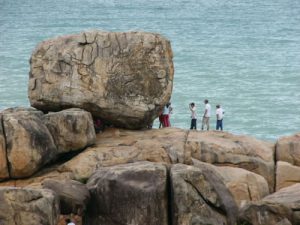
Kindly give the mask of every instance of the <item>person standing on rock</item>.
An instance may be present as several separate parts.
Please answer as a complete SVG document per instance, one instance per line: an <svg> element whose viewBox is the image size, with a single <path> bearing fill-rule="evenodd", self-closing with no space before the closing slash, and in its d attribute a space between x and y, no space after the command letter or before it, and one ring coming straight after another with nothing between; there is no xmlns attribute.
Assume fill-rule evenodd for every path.
<svg viewBox="0 0 300 225"><path fill-rule="evenodd" d="M170 113L172 113L172 109L171 104L170 102L166 104L163 109L162 116L162 123L163 127L169 127L171 126L170 121Z"/></svg>
<svg viewBox="0 0 300 225"><path fill-rule="evenodd" d="M197 130L197 121L196 108L195 103L191 103L189 106L189 107L191 111L191 124L190 128L191 130L193 129Z"/></svg>
<svg viewBox="0 0 300 225"><path fill-rule="evenodd" d="M221 106L219 104L217 105L216 106L216 120L217 118L216 125L216 130L217 130L221 129L219 130L223 131L223 116L224 112Z"/></svg>
<svg viewBox="0 0 300 225"><path fill-rule="evenodd" d="M201 129L204 130L205 125L208 131L209 129L209 121L211 114L211 107L208 100L206 99L204 100L205 108L202 120L202 125Z"/></svg>

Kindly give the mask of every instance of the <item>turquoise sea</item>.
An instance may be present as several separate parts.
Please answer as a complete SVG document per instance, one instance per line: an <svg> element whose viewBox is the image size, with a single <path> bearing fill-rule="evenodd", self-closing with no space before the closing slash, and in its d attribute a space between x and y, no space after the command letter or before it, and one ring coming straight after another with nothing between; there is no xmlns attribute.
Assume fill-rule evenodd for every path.
<svg viewBox="0 0 300 225"><path fill-rule="evenodd" d="M175 76L172 99L173 113L171 117L171 125L182 128L189 128L190 116L188 105L192 101L196 103L198 115L202 114L205 98L209 99L214 113L216 104L221 104L226 111L224 121L225 130L238 134L248 134L258 138L273 141L282 136L300 132L300 0L166 0L162 1L154 0L88 0L84 1L74 0L0 0L0 109L16 106L28 106L27 87L30 55L37 43L51 37L94 29L117 31L141 30L160 33L171 41L174 54ZM215 117L211 121L211 126L215 126Z"/></svg>

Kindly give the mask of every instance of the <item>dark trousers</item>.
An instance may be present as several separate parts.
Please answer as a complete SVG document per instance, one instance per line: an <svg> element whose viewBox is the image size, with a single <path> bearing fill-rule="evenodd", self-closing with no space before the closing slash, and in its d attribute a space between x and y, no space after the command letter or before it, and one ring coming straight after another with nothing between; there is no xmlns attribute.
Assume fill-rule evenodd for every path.
<svg viewBox="0 0 300 225"><path fill-rule="evenodd" d="M197 119L192 119L191 122L191 127L190 128L191 130L194 129L196 130L197 128Z"/></svg>
<svg viewBox="0 0 300 225"><path fill-rule="evenodd" d="M220 127L220 130L223 130L223 120L217 120L216 129L217 130L219 130Z"/></svg>

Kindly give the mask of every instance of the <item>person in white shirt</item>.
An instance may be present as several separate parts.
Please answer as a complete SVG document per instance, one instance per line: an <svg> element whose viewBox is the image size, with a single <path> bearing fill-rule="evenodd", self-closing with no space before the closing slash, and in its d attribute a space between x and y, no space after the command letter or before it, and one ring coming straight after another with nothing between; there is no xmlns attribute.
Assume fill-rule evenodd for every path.
<svg viewBox="0 0 300 225"><path fill-rule="evenodd" d="M211 114L211 107L208 100L206 99L204 100L205 108L202 121L202 125L201 129L203 130L206 125L207 130L209 130L209 121Z"/></svg>
<svg viewBox="0 0 300 225"><path fill-rule="evenodd" d="M191 130L194 129L196 130L197 128L197 119L196 108L195 103L191 103L189 106L189 107L191 111L191 124L190 128Z"/></svg>
<svg viewBox="0 0 300 225"><path fill-rule="evenodd" d="M219 128L222 132L223 128L223 116L224 112L220 105L216 105L216 120L217 118L216 125L216 130L219 130Z"/></svg>

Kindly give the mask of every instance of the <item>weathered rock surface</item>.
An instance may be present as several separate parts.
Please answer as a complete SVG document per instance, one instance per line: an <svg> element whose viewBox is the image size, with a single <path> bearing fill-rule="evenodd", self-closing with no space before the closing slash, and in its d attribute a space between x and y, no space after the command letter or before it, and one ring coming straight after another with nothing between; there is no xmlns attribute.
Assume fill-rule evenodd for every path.
<svg viewBox="0 0 300 225"><path fill-rule="evenodd" d="M264 198L263 201L268 203L281 204L292 210L292 224L300 224L300 183L287 187L282 189Z"/></svg>
<svg viewBox="0 0 300 225"><path fill-rule="evenodd" d="M4 179L9 178L9 175L7 161L6 148L6 144L4 132L3 125L2 116L0 113L0 180Z"/></svg>
<svg viewBox="0 0 300 225"><path fill-rule="evenodd" d="M92 31L74 35L60 37L40 43L31 56L31 65L29 85L29 96L31 105L44 111L58 111L62 109L73 107L84 109L101 118L112 123L117 126L133 129L143 128L152 123L160 110L169 100L171 95L174 72L170 42L158 34L139 32L114 32Z"/></svg>
<svg viewBox="0 0 300 225"><path fill-rule="evenodd" d="M137 163L127 164L110 167L101 168L89 179L87 186L91 194L91 200L86 218L85 224L94 225L101 224L110 225L129 224L168 225L167 188L167 171L166 167L158 163L142 162Z"/></svg>
<svg viewBox="0 0 300 225"><path fill-rule="evenodd" d="M271 203L258 202L254 202L246 205L241 209L239 216L239 220L238 224L255 225L298 225L293 223L292 222L292 210L285 206L281 204Z"/></svg>
<svg viewBox="0 0 300 225"><path fill-rule="evenodd" d="M79 109L74 108L65 110L59 112L49 113L43 116L43 121L52 135L57 148L57 154L65 153L72 151L80 150L95 143L95 131L92 118L90 113L86 111Z"/></svg>
<svg viewBox="0 0 300 225"><path fill-rule="evenodd" d="M241 207L247 203L253 201L258 201L269 194L269 190L267 181L261 176L252 172L240 168L216 166L193 159L193 165L200 168L205 167L209 168L212 171L219 176L219 179L223 181L228 189L232 194L237 205Z"/></svg>
<svg viewBox="0 0 300 225"><path fill-rule="evenodd" d="M43 180L42 186L43 184L43 188L50 189L55 192L58 197L59 197L60 205L60 213L64 215L74 213L72 214L82 215L85 210L90 199L90 195L86 185L74 180L64 180L62 181L58 180L48 179L44 181Z"/></svg>
<svg viewBox="0 0 300 225"><path fill-rule="evenodd" d="M186 152L190 152L191 157L198 159L201 161L220 166L229 166L242 168L260 175L266 179L269 185L270 192L272 192L274 188L274 144L258 140L248 136L241 136L235 135L225 132L209 131L211 132L189 132L186 144Z"/></svg>
<svg viewBox="0 0 300 225"><path fill-rule="evenodd" d="M18 178L27 177L31 175L53 159L57 151L52 137L49 131L42 121L43 112L31 109L22 109L11 109L2 112L3 118L3 123L6 139L6 148L9 167L10 178Z"/></svg>
<svg viewBox="0 0 300 225"><path fill-rule="evenodd" d="M175 128L165 128L165 129L141 131L129 131L117 129L110 129L101 134L97 134L97 140L95 146L89 148L61 166L59 169L62 172L72 172L76 180L82 181L87 180L96 169L105 166L110 166L141 161L161 162L169 164L176 163L184 163L189 160L186 158L186 154L184 146L187 134L187 131Z"/></svg>
<svg viewBox="0 0 300 225"><path fill-rule="evenodd" d="M171 180L173 210L172 215L173 225L206 224L215 225L226 224L230 225L235 224L238 210L233 198L223 182L221 177L208 167L202 164L197 167L180 164L172 165L170 174Z"/></svg>
<svg viewBox="0 0 300 225"><path fill-rule="evenodd" d="M284 161L296 166L300 166L300 133L299 133L292 136L283 137L278 140L276 144L276 160L279 161Z"/></svg>
<svg viewBox="0 0 300 225"><path fill-rule="evenodd" d="M287 162L279 161L277 161L276 170L276 191L280 190L282 188L290 186L297 183L300 183L300 168L299 166L295 166Z"/></svg>
<svg viewBox="0 0 300 225"><path fill-rule="evenodd" d="M57 198L52 191L47 190L27 189L10 188L0 187L0 225L56 225L58 221L59 211L59 203Z"/></svg>

